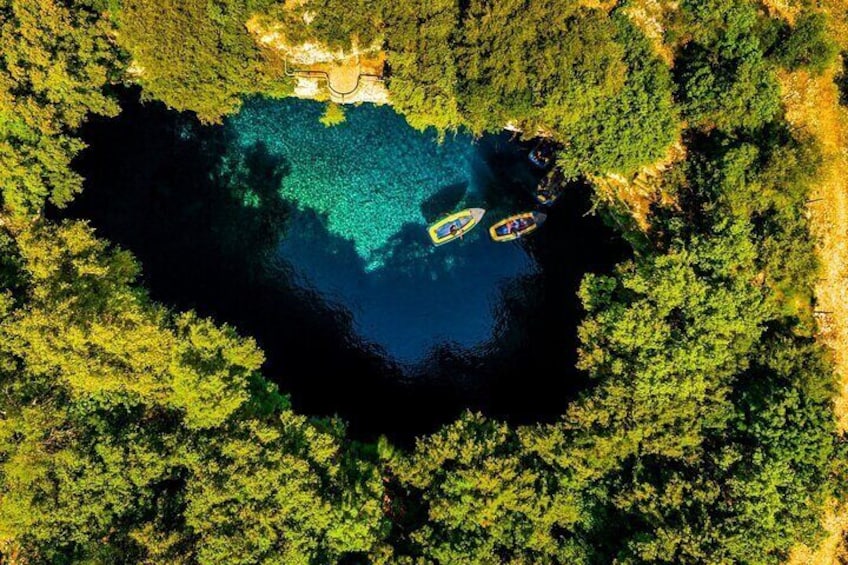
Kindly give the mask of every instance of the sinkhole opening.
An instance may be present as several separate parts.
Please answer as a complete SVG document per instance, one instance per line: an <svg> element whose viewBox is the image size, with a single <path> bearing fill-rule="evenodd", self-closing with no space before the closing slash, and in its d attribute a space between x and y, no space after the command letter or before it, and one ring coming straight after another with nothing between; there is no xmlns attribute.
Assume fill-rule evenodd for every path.
<svg viewBox="0 0 848 565"><path fill-rule="evenodd" d="M141 103L136 88L120 91L123 111L116 119L94 118L80 132L88 146L74 165L86 179L84 192L65 210L53 214L89 220L101 236L133 252L143 265L143 281L153 298L178 310L192 309L256 338L268 357L262 372L290 395L296 411L321 416L337 414L349 423L352 436L368 440L383 433L400 442L435 429L468 408L519 424L555 419L587 381L575 368L578 326L582 313L576 294L584 272L607 272L627 254L627 245L590 210L590 188L575 182L549 210L546 223L521 242L494 243L487 228L501 218L537 207L531 193L544 174L526 159L531 146L506 133L479 138L457 133L439 141L434 133L414 131L392 108L366 105L348 108L346 123L328 129L318 121L325 107L314 101L253 99L220 126L202 126L193 116L170 111L158 103ZM470 206L488 210L480 226L456 242L434 247L425 226L448 213Z"/></svg>

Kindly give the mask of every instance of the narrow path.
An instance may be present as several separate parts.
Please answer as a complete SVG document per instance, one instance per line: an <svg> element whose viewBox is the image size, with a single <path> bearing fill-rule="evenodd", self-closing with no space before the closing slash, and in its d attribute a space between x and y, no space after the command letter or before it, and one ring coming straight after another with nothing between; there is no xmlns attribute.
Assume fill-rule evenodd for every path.
<svg viewBox="0 0 848 565"><path fill-rule="evenodd" d="M839 388L833 405L840 433L848 433L848 109L839 105L839 93L834 81L835 68L819 77L812 77L807 72L782 73L780 79L788 121L795 127L816 138L820 144L824 159L820 178L812 193L808 211L812 230L817 239L817 248L821 264L820 278L816 290L816 309L820 338L833 350L836 374L839 380ZM844 502L833 501L822 522L828 534L824 541L816 548L799 545L793 549L789 565L831 565L848 556L845 543L845 534L848 529L848 505Z"/></svg>
<svg viewBox="0 0 848 565"><path fill-rule="evenodd" d="M360 56L357 55L343 62L317 63L303 69L295 68L286 63L285 71L288 76L324 81L329 91L332 100L338 102L345 102L353 98L365 82L383 82L382 73L368 72L364 69ZM382 60L379 67L382 68Z"/></svg>
<svg viewBox="0 0 848 565"><path fill-rule="evenodd" d="M822 269L816 291L817 304L816 308L821 338L833 348L837 373L840 378L840 388L835 407L840 432L848 432L848 109L839 105L839 96L832 71L820 77L812 77L806 72L784 73L781 78L788 121L794 126L817 139L823 152L824 162L820 178L811 195L809 210L812 231L818 240L818 249Z"/></svg>

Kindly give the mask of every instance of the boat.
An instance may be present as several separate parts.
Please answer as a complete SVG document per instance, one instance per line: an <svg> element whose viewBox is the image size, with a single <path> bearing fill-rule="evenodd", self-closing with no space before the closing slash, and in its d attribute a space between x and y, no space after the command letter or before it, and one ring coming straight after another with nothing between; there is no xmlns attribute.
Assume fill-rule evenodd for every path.
<svg viewBox="0 0 848 565"><path fill-rule="evenodd" d="M540 205L548 207L552 205L563 193L565 180L560 170L556 168L543 178L534 191L534 197Z"/></svg>
<svg viewBox="0 0 848 565"><path fill-rule="evenodd" d="M434 245L438 246L462 237L472 229L479 224L486 210L480 208L468 208L452 214L434 223L428 227L428 233Z"/></svg>
<svg viewBox="0 0 848 565"><path fill-rule="evenodd" d="M531 163L540 169L547 169L553 160L555 153L555 147L549 140L542 140L529 152L528 157Z"/></svg>
<svg viewBox="0 0 848 565"><path fill-rule="evenodd" d="M516 240L534 231L544 222L547 217L545 213L535 212L525 212L508 217L491 226L489 230L491 238L497 242L504 242Z"/></svg>

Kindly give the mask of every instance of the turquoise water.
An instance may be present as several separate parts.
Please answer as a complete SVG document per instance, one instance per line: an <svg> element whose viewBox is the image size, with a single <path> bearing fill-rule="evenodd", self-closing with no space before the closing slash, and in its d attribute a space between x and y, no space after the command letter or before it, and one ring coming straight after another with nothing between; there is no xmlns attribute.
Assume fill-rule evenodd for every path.
<svg viewBox="0 0 848 565"><path fill-rule="evenodd" d="M474 168L481 165L477 152L469 137L462 135L448 137L440 145L432 135L412 133L402 118L387 107L364 106L348 109L346 123L328 129L317 123L325 105L319 103L289 99L281 101L253 101L226 125L234 135L237 150L244 150L258 143L264 144L272 155L282 156L291 164L291 170L282 183L280 194L303 210L313 211L322 218L331 233L351 241L369 271L379 268L393 251L392 240L406 227L428 223L421 205L445 188L465 184L467 188L458 200L450 203L460 208L483 204L485 199L475 181Z"/></svg>
<svg viewBox="0 0 848 565"><path fill-rule="evenodd" d="M313 289L326 299L350 310L360 336L383 349L388 356L403 363L418 361L435 345L447 343L466 348L483 346L493 333L501 285L513 277L533 271L534 263L519 245L491 243L486 227L504 215L519 211L523 194L505 194L505 185L536 182L532 171L525 163L523 151L503 138L475 142L469 135L451 135L439 143L433 132L417 133L389 107L362 106L348 109L346 123L329 129L317 124L324 105L292 99L283 101L254 100L225 125L234 142L223 162L230 168L256 146L289 166L278 193L293 209L269 267L297 277L301 286ZM426 230L427 224L448 213L467 207L482 207L489 210L482 224L462 240L438 248L431 245ZM514 166L495 171L487 160L494 152L502 162L514 161ZM248 188L244 193L246 205L257 199Z"/></svg>

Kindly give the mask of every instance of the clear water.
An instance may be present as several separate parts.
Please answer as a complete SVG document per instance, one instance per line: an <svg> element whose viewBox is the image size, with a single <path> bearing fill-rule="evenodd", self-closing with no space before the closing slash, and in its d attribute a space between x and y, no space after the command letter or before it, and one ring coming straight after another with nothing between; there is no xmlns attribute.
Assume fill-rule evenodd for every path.
<svg viewBox="0 0 848 565"><path fill-rule="evenodd" d="M234 140L225 159L231 165L257 145L290 167L280 184L279 194L292 208L285 230L268 267L297 275L300 284L351 310L359 335L384 350L388 356L404 364L420 361L434 347L447 342L466 349L484 344L492 335L502 285L519 274L532 272L536 265L521 246L491 242L486 226L531 202L515 202L496 187L503 182L535 182L538 175L524 162L521 148L504 140L476 143L467 135L450 136L440 143L432 133L418 134L389 107L364 106L348 110L348 121L332 129L317 125L324 105L313 102L291 99L282 101L254 100L225 124ZM469 206L489 209L483 223L461 240L437 248L431 244L425 226L440 216ZM507 171L494 171L485 158L488 152L498 150L517 162ZM257 201L248 188L245 202ZM504 173L517 177L502 180Z"/></svg>
<svg viewBox="0 0 848 565"><path fill-rule="evenodd" d="M89 147L75 164L86 179L85 191L68 210L53 215L87 219L103 236L135 253L143 265L143 281L154 298L179 310L192 309L256 338L268 357L262 372L290 394L295 408L306 414L343 416L355 437L371 438L382 432L400 441L432 430L469 408L524 424L558 417L571 398L588 383L576 369L576 327L582 315L575 293L585 271L606 271L623 256L621 242L589 211L588 190L578 185L567 191L549 212L547 222L525 242L491 243L486 228L499 218L535 206L530 194L540 175L526 160L528 146L502 135L475 140L461 134L437 144L432 134L414 131L389 108L349 107L347 124L328 130L317 122L323 106L312 102L255 100L222 126L202 127L193 117L169 111L159 104L140 104L137 91L121 91L123 113L115 119L93 119L81 132ZM432 247L424 227L444 213L471 205L489 209L483 223L460 241Z"/></svg>

